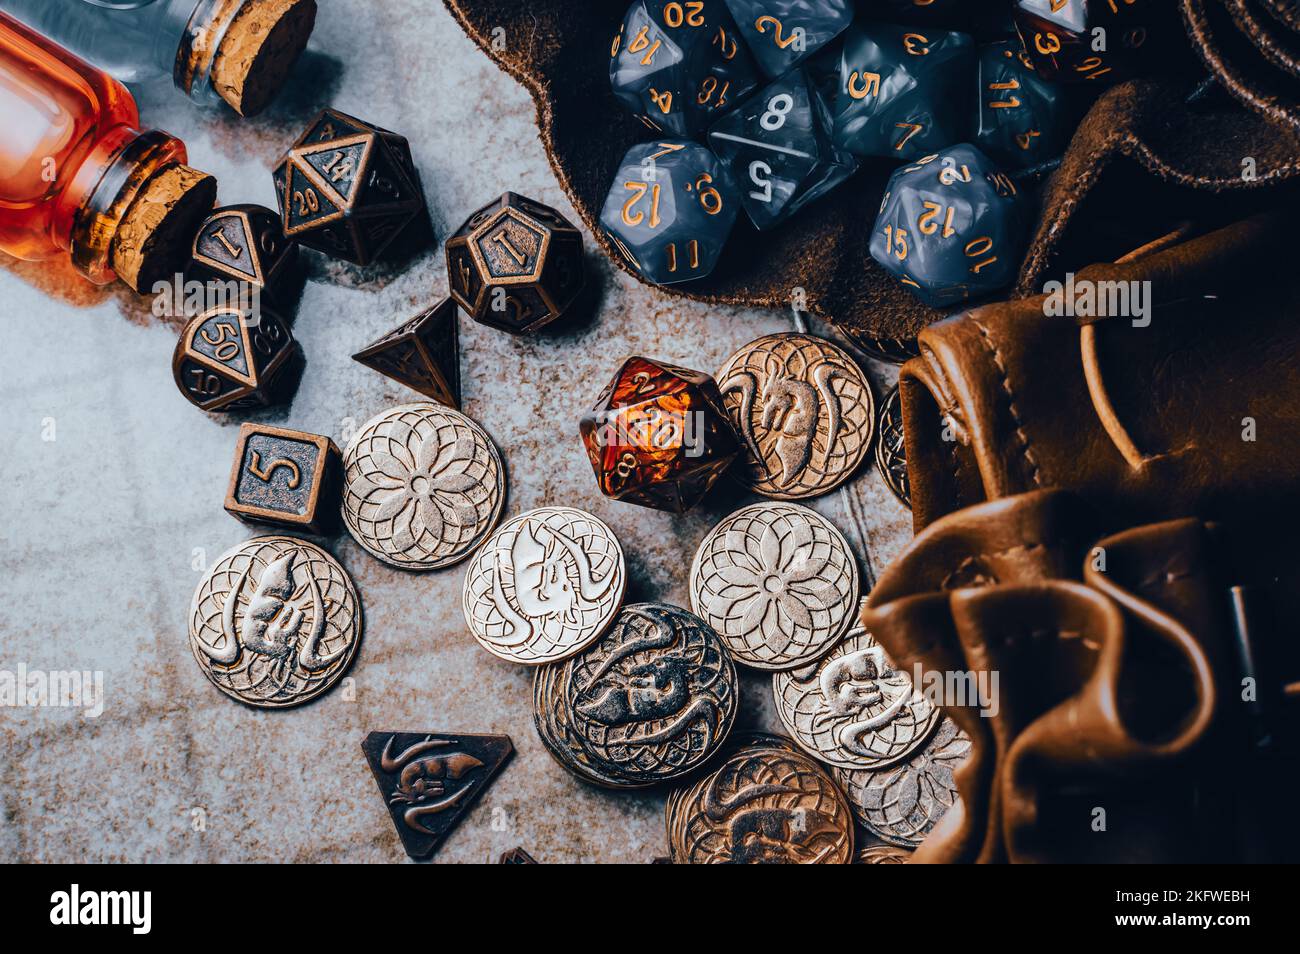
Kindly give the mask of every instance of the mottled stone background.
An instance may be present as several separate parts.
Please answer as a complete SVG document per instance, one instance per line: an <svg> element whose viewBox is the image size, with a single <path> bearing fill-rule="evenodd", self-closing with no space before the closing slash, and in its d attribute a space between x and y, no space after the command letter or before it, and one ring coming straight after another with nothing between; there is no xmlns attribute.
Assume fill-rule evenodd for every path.
<svg viewBox="0 0 1300 954"><path fill-rule="evenodd" d="M467 633L459 610L463 565L423 576L395 571L367 556L346 534L325 541L357 581L366 616L352 702L339 689L302 709L268 713L239 706L207 684L187 648L186 617L201 563L254 533L221 510L238 420L199 413L176 390L169 365L178 328L151 315L150 303L121 287L96 290L61 263L20 264L0 256L1 390L0 669L103 670L106 710L97 720L70 709L0 708L0 861L402 861L405 857L359 749L369 730L495 732L511 735L518 753L435 857L440 861L485 861L519 845L544 862L647 861L666 852L661 792L622 794L593 790L568 777L545 752L530 722L531 671L491 658ZM422 0L323 1L317 33L288 91L254 121L194 108L169 86L139 90L143 119L186 140L192 164L219 176L221 202L274 204L269 168L318 108L336 107L409 136L438 238L445 237L471 211L508 188L571 212L537 140L531 99L467 40L440 5ZM703 306L656 293L592 257L593 308L532 339L515 339L462 320L463 409L491 432L509 467L507 516L548 503L586 507L618 533L630 563L630 600L688 601L686 573L695 547L714 522L746 500L727 484L684 518L611 502L600 497L576 434L576 420L625 355L641 353L713 372L736 347L761 334L790 328L789 314ZM307 362L293 405L260 412L254 419L331 435L336 439L385 407L419 397L349 359L351 352L446 293L441 251L431 246L403 266L361 270L307 252L308 279L294 328ZM871 579L910 538L910 520L869 464L849 488L815 503L854 543ZM742 725L773 725L770 677L745 677ZM894 369L867 363L882 396ZM194 831L195 809L206 817L206 831Z"/></svg>

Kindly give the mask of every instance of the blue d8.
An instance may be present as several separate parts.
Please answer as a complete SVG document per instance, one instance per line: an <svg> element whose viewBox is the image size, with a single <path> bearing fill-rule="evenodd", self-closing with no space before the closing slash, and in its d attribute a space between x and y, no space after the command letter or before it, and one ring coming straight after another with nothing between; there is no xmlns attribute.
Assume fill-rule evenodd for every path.
<svg viewBox="0 0 1300 954"><path fill-rule="evenodd" d="M733 227L738 210L735 188L725 166L704 146L684 140L664 140L635 145L624 155L601 212L601 223L608 237L631 266L651 281L662 285L706 277L712 270Z"/></svg>
<svg viewBox="0 0 1300 954"><path fill-rule="evenodd" d="M859 24L848 30L841 55L839 85L835 102L834 135L835 145L861 156L883 156L902 160L918 157L969 138L972 121L970 91L975 75L975 49L972 37L963 33L880 24Z"/></svg>
<svg viewBox="0 0 1300 954"><path fill-rule="evenodd" d="M741 36L768 77L778 77L831 41L848 27L853 18L852 0L725 0L735 19Z"/></svg>
<svg viewBox="0 0 1300 954"><path fill-rule="evenodd" d="M806 68L800 68L771 84L712 127L707 138L714 153L727 165L737 186L741 202L758 230L770 228L838 185L857 169L857 160L852 155L834 148L830 138L831 118L824 97Z"/></svg>
<svg viewBox="0 0 1300 954"><path fill-rule="evenodd" d="M1028 210L1013 181L973 145L959 144L899 169L890 177L870 243L870 256L931 307L942 307L987 294L1011 284L1020 260L1029 221Z"/></svg>
<svg viewBox="0 0 1300 954"><path fill-rule="evenodd" d="M979 121L974 143L1004 167L1016 169L1029 167L1058 155L1069 140L1065 103L1060 88L1039 78L1030 65L1020 44L1004 41L983 46L979 52Z"/></svg>
<svg viewBox="0 0 1300 954"><path fill-rule="evenodd" d="M644 1L631 4L611 46L610 79L615 96L653 128L681 136L697 136L714 119L734 107L760 84L761 78L751 56L738 38L736 25L721 0L691 0L687 2Z"/></svg>

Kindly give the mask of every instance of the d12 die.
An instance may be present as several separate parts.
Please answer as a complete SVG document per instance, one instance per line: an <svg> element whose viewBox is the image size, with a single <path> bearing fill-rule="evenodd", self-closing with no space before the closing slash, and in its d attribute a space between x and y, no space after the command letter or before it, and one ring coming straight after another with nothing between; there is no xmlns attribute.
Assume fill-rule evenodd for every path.
<svg viewBox="0 0 1300 954"><path fill-rule="evenodd" d="M459 408L458 326L456 301L448 298L399 326L354 355L353 359L449 407Z"/></svg>
<svg viewBox="0 0 1300 954"><path fill-rule="evenodd" d="M743 39L768 77L780 76L831 41L848 27L853 18L852 0L725 0L736 21Z"/></svg>
<svg viewBox="0 0 1300 954"><path fill-rule="evenodd" d="M602 492L613 499L680 513L692 507L739 454L742 444L728 418L717 385L709 375L640 357L627 358L592 410L580 419L580 432Z"/></svg>
<svg viewBox="0 0 1300 954"><path fill-rule="evenodd" d="M319 533L332 527L338 504L340 451L329 437L267 425L246 423L240 427L224 508L231 514L249 522L278 524Z"/></svg>
<svg viewBox="0 0 1300 954"><path fill-rule="evenodd" d="M224 305L207 310L189 321L180 335L173 357L173 372L178 387L189 401L204 410L224 412L273 402L272 387L278 373L297 346L286 324L264 305L256 310L233 305Z"/></svg>
<svg viewBox="0 0 1300 954"><path fill-rule="evenodd" d="M719 121L709 132L709 144L715 154L728 166L739 189L740 200L757 229L767 229L784 220L849 177L857 169L857 159L849 153L835 149L831 140L831 118L826 102L806 68L799 68L769 85L739 109Z"/></svg>
<svg viewBox="0 0 1300 954"><path fill-rule="evenodd" d="M898 159L918 157L967 139L971 127L970 88L975 76L975 49L972 37L963 33L879 24L857 24L846 35L840 59L840 74L835 106L834 139L836 146L861 156L880 156Z"/></svg>
<svg viewBox="0 0 1300 954"><path fill-rule="evenodd" d="M1041 79L1024 60L1025 55L1019 44L1005 41L983 46L979 52L979 123L974 143L1004 167L1018 169L1031 166L1058 155L1069 140L1065 100L1060 88Z"/></svg>
<svg viewBox="0 0 1300 954"><path fill-rule="evenodd" d="M192 245L191 262L186 272L186 279L206 283L215 281L248 283L261 296L276 300L296 264L298 247L295 242L284 237L279 216L269 209L256 205L237 205L218 209L204 221Z"/></svg>
<svg viewBox="0 0 1300 954"><path fill-rule="evenodd" d="M691 136L703 131L710 121L740 103L760 82L759 72L746 48L738 39L735 23L721 0L694 0L686 3L640 0L630 6L611 46L610 79L615 95L651 127L674 135Z"/></svg>
<svg viewBox="0 0 1300 954"><path fill-rule="evenodd" d="M968 144L960 144L897 170L890 179L870 242L870 255L926 303L937 308L992 292L1009 284L1016 274L1029 221L1026 206L1014 183L979 150Z"/></svg>
<svg viewBox="0 0 1300 954"><path fill-rule="evenodd" d="M406 138L334 110L324 110L276 166L273 175L285 235L302 244L361 265L371 263L420 212L425 202Z"/></svg>
<svg viewBox="0 0 1300 954"><path fill-rule="evenodd" d="M468 218L445 245L450 295L476 322L514 334L531 333L561 316L578 298L585 280L582 237L576 228L555 209L509 191Z"/></svg>
<svg viewBox="0 0 1300 954"><path fill-rule="evenodd" d="M1016 0L1013 11L1016 26L1026 51L1039 75L1045 79L1064 82L1095 81L1110 83L1132 74L1140 62L1157 14L1153 0Z"/></svg>
<svg viewBox="0 0 1300 954"><path fill-rule="evenodd" d="M649 280L661 285L702 278L712 271L732 229L738 210L735 188L725 166L706 147L679 139L638 144L625 153L603 207L600 220L607 236L630 265Z"/></svg>

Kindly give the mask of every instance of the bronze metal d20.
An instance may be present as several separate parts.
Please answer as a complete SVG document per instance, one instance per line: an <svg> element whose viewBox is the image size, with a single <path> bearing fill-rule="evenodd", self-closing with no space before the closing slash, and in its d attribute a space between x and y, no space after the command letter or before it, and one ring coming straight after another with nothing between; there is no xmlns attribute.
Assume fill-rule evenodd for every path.
<svg viewBox="0 0 1300 954"><path fill-rule="evenodd" d="M509 736L395 732L372 732L363 740L362 749L408 856L421 860L431 856L515 751Z"/></svg>

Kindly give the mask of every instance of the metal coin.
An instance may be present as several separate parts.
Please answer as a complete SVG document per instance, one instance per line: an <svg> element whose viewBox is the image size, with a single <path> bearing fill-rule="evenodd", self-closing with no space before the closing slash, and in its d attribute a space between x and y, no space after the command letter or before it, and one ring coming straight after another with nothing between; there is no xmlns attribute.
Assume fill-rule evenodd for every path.
<svg viewBox="0 0 1300 954"><path fill-rule="evenodd" d="M331 555L313 543L287 536L265 536L251 539L221 555L197 587L191 606L189 632L191 650L207 678L226 695L256 707L283 708L301 704L327 691L350 666L360 641L362 621L359 599L349 575Z"/></svg>
<svg viewBox="0 0 1300 954"><path fill-rule="evenodd" d="M893 494L907 507L911 509L910 486L907 466L900 396L897 384L889 393L882 404L877 424L877 438L875 457L877 469Z"/></svg>
<svg viewBox="0 0 1300 954"><path fill-rule="evenodd" d="M853 622L858 590L858 569L847 541L834 526L813 510L791 503L759 503L736 511L714 527L698 548L691 571L692 609L723 638L736 661L759 669L778 670L804 666L829 650Z"/></svg>
<svg viewBox="0 0 1300 954"><path fill-rule="evenodd" d="M555 661L574 655L595 641L614 619L624 596L626 581L625 559L619 543L610 528L597 518L582 511L562 506L532 510L508 521L493 534L470 563L464 580L462 604L467 625L484 649L505 660L532 665Z"/></svg>
<svg viewBox="0 0 1300 954"><path fill-rule="evenodd" d="M857 855L854 861L855 864L905 864L911 861L912 852L906 849L890 845L872 845L859 848Z"/></svg>
<svg viewBox="0 0 1300 954"><path fill-rule="evenodd" d="M617 778L599 774L589 755L577 739L568 720L569 710L561 701L565 695L563 687L569 674L568 668L561 663L539 667L535 673L533 691L533 720L539 737L551 755L561 766L580 779L591 784L610 788L627 787Z"/></svg>
<svg viewBox="0 0 1300 954"><path fill-rule="evenodd" d="M822 762L847 769L880 769L906 758L925 741L940 719L939 710L915 688L909 674L896 668L870 634L858 624L824 658L804 669L773 674L773 688L778 716L799 745Z"/></svg>
<svg viewBox="0 0 1300 954"><path fill-rule="evenodd" d="M505 497L504 468L494 444L479 425L456 410L432 403L414 403L394 407L372 418L359 430L345 451L342 514L349 532L363 548L382 561L403 569L426 570L444 567L465 558L497 523Z"/></svg>
<svg viewBox="0 0 1300 954"><path fill-rule="evenodd" d="M872 358L886 363L901 364L919 355L919 346L915 338L885 338L875 337L848 327L840 328L854 344Z"/></svg>
<svg viewBox="0 0 1300 954"><path fill-rule="evenodd" d="M870 383L851 357L829 341L808 335L787 333L764 336L746 345L730 357L717 376L727 412L747 447L744 459L731 471L739 480L759 494L778 499L803 499L826 493L847 479L860 464L871 442L875 416Z"/></svg>

